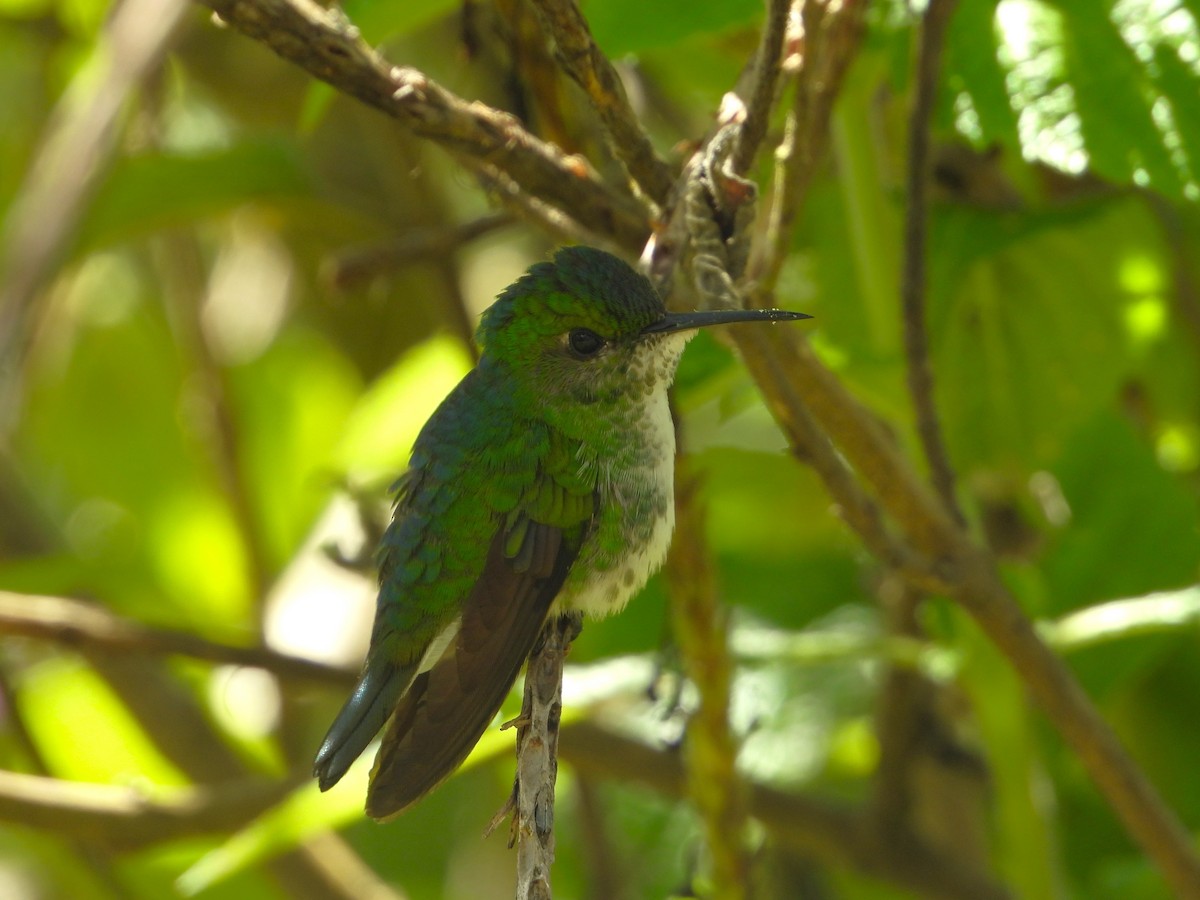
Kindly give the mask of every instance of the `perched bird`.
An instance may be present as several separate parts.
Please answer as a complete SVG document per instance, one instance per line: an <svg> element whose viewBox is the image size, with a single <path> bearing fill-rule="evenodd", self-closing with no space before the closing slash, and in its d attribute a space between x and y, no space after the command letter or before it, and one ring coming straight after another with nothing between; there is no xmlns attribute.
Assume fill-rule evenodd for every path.
<svg viewBox="0 0 1200 900"><path fill-rule="evenodd" d="M684 345L699 327L734 322L809 318L781 310L736 310L671 314L647 279L609 253L585 247L559 249L552 262L535 264L484 313L477 335L482 357L426 423L414 446L408 471L395 483L395 513L379 547L380 588L370 646L361 677L316 754L314 770L323 791L335 784L387 723L372 775L365 810L376 819L392 818L456 770L497 713L549 615L571 611L598 617L619 611L664 562L674 522L673 469L675 442L667 395Z"/></svg>

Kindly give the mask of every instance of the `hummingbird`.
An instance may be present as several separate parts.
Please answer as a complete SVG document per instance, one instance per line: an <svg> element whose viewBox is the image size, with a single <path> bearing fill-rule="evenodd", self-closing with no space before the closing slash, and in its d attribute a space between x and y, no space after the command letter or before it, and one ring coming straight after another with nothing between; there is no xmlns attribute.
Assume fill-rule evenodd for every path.
<svg viewBox="0 0 1200 900"><path fill-rule="evenodd" d="M360 678L320 746L313 769L322 791L332 788L386 725L365 801L368 816L385 821L396 816L454 772L494 719L549 616L560 614L603 616L619 611L664 562L674 524L674 430L667 395L685 344L701 327L738 322L794 320L810 316L776 309L669 313L649 280L609 252L574 245L531 267L484 312L475 338L482 352L477 363L436 410L414 444L408 469L393 486L394 513L378 549L380 586L369 648Z"/></svg>

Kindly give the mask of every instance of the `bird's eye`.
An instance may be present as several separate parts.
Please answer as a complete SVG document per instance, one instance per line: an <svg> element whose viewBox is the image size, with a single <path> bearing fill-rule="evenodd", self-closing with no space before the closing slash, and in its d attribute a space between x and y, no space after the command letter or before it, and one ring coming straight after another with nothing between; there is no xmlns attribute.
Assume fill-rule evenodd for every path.
<svg viewBox="0 0 1200 900"><path fill-rule="evenodd" d="M605 345L605 340L599 335L589 329L583 328L578 328L570 331L567 337L567 344L571 354L580 359L592 357L600 351Z"/></svg>

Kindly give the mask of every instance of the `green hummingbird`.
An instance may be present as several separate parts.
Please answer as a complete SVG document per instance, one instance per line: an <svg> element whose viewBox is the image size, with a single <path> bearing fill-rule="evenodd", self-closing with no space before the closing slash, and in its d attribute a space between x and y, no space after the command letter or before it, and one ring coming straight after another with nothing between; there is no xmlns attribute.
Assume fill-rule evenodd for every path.
<svg viewBox="0 0 1200 900"><path fill-rule="evenodd" d="M365 810L375 819L391 819L455 771L495 717L549 615L569 612L600 617L619 611L663 563L674 524L673 475L675 440L667 393L684 346L700 327L735 322L810 318L803 314L771 309L669 313L650 282L621 260L603 251L581 246L559 249L552 261L535 264L484 312L477 334L481 358L430 418L415 443L408 470L394 485L395 508L378 552L380 589L369 649L361 677L316 754L314 773L323 791L335 784L386 723L387 727L371 775Z"/></svg>

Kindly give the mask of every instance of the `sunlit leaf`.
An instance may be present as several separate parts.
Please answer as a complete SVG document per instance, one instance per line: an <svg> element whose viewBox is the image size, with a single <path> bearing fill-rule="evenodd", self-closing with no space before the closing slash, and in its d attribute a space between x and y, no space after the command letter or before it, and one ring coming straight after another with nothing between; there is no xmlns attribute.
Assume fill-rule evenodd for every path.
<svg viewBox="0 0 1200 900"><path fill-rule="evenodd" d="M461 343L446 337L435 337L408 353L363 394L347 421L336 452L337 465L357 480L370 482L381 477L392 477L402 471L416 436L436 408L467 371L471 362Z"/></svg>
<svg viewBox="0 0 1200 900"><path fill-rule="evenodd" d="M238 143L226 149L188 155L157 153L126 158L105 178L80 228L79 249L87 250L230 209L247 201L277 199L308 194L311 181L295 148L286 142L261 140Z"/></svg>
<svg viewBox="0 0 1200 900"><path fill-rule="evenodd" d="M44 660L24 673L21 714L49 768L59 777L97 783L141 783L150 791L156 785L184 785L188 781L160 754L116 695L101 678L83 664L66 658Z"/></svg>
<svg viewBox="0 0 1200 900"><path fill-rule="evenodd" d="M597 42L609 55L615 56L672 43L697 33L711 32L737 25L750 24L762 16L764 6L757 0L670 0L650 5L623 0L594 0L583 7Z"/></svg>

